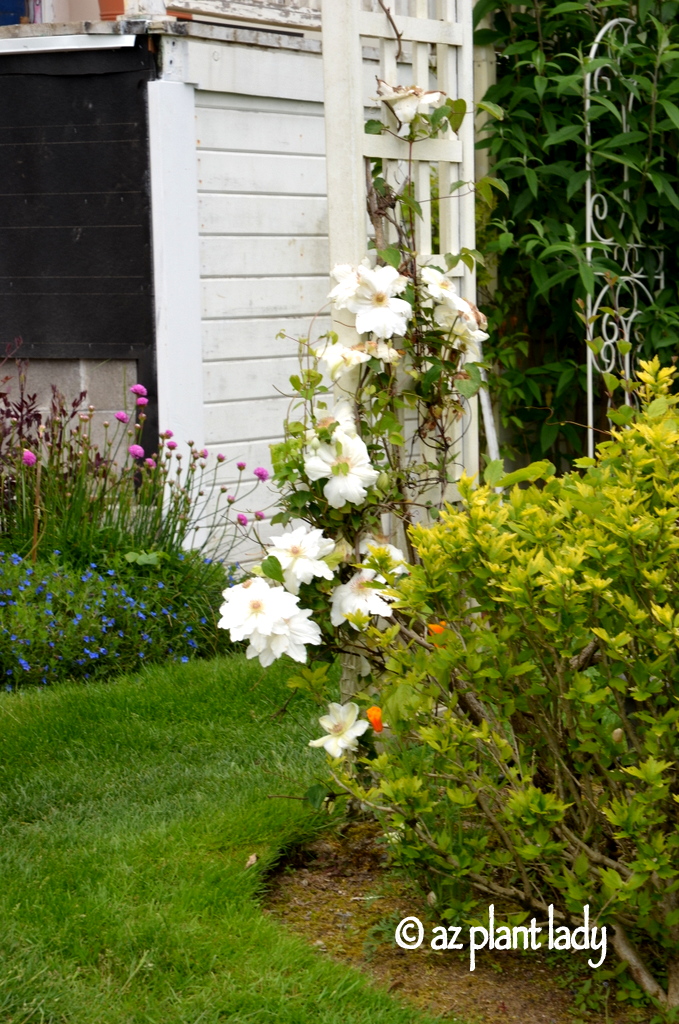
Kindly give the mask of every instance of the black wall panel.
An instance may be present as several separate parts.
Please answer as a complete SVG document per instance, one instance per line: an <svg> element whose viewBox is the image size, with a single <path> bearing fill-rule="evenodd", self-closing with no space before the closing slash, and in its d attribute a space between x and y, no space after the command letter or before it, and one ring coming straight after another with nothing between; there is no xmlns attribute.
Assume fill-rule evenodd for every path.
<svg viewBox="0 0 679 1024"><path fill-rule="evenodd" d="M0 345L22 337L21 356L32 358L138 358L145 365L147 378L152 366L154 335L146 85L154 71L153 60L142 37L134 48L55 54L0 57Z"/></svg>

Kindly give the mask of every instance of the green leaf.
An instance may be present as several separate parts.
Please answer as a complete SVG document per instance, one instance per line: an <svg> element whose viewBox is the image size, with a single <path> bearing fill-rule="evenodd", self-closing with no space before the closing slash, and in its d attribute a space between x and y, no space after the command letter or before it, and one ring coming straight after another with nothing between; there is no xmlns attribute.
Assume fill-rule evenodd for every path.
<svg viewBox="0 0 679 1024"><path fill-rule="evenodd" d="M564 142L578 138L582 132L582 126L578 125L567 125L547 135L546 139L544 140L543 147L545 150L554 145L558 145Z"/></svg>
<svg viewBox="0 0 679 1024"><path fill-rule="evenodd" d="M312 786L304 792L304 799L316 810L321 810L327 798L332 795L332 791L327 788L324 784L319 783Z"/></svg>
<svg viewBox="0 0 679 1024"><path fill-rule="evenodd" d="M542 453L546 452L552 445L558 436L559 430L559 424L554 422L544 422L541 428L540 435L540 446Z"/></svg>
<svg viewBox="0 0 679 1024"><path fill-rule="evenodd" d="M477 109L483 110L488 113L494 118L501 121L504 120L505 113L502 107L489 101L479 101L477 104Z"/></svg>
<svg viewBox="0 0 679 1024"><path fill-rule="evenodd" d="M364 129L365 133L379 135L387 128L381 121L374 119L369 119L365 124Z"/></svg>
<svg viewBox="0 0 679 1024"><path fill-rule="evenodd" d="M608 372L604 372L602 375L608 393L611 394L615 391L620 384L620 379Z"/></svg>
<svg viewBox="0 0 679 1024"><path fill-rule="evenodd" d="M566 194L568 201L580 190L587 181L588 173L585 169L570 176L568 181Z"/></svg>
<svg viewBox="0 0 679 1024"><path fill-rule="evenodd" d="M490 462L486 467L483 475L485 483L494 487L498 485L500 480L505 476L504 464L503 460L499 459Z"/></svg>
<svg viewBox="0 0 679 1024"><path fill-rule="evenodd" d="M679 106L667 99L661 99L661 105L672 122L675 128L679 128Z"/></svg>
<svg viewBox="0 0 679 1024"><path fill-rule="evenodd" d="M273 555L270 555L262 561L260 567L264 575L273 580L281 584L284 584L284 579L282 567L277 557Z"/></svg>
<svg viewBox="0 0 679 1024"><path fill-rule="evenodd" d="M534 197L537 198L538 194L538 180L536 172L530 167L526 166L524 171L528 186Z"/></svg>
<svg viewBox="0 0 679 1024"><path fill-rule="evenodd" d="M392 246L378 251L378 256L387 264L398 270L401 262L401 254L398 248Z"/></svg>

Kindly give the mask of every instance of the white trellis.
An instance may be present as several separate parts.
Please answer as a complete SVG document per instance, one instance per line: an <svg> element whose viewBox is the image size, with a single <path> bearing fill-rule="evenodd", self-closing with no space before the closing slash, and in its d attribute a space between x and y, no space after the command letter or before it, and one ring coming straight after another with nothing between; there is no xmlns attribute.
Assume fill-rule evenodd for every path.
<svg viewBox="0 0 679 1024"><path fill-rule="evenodd" d="M400 167L412 157L415 197L425 213L417 228L418 262L443 264L442 255L475 248L474 196L471 189L450 190L455 181L474 181L473 66L472 0L385 0L390 17L377 0L325 0L322 13L330 263L359 263L367 251L369 227L366 206L366 160L381 159L387 181L397 182ZM415 143L410 154L408 142L391 135L366 135L364 127L367 116L386 117L384 108L378 111L376 76L392 85L417 85L425 90L438 89L454 99L464 99L468 112L458 133ZM460 463L472 474L478 470L477 401L472 399L460 428ZM475 296L475 274L460 262L454 272L460 278L460 293L473 301ZM438 184L439 244L436 252L432 243L432 180ZM341 337L345 329L338 319L333 326Z"/></svg>
<svg viewBox="0 0 679 1024"><path fill-rule="evenodd" d="M610 20L599 32L589 52L590 61L605 54L606 62L585 77L586 159L586 257L591 266L596 246L602 243L608 247L607 254L619 265L621 272L612 285L601 273L595 273L595 292L587 298L587 319L599 315L602 306L625 311L614 314L602 312L596 329L603 341L603 346L597 358L588 346L587 353L587 404L588 454L592 457L594 450L594 411L595 373L622 371L626 379L632 374L634 350L625 344L621 353L619 346L620 341L634 345L634 323L644 304L653 302L654 291L664 288L663 255L662 249L655 249L659 269L650 279L641 256L648 246L632 237L628 216L623 209L611 210L608 197L597 183L594 170L592 121L590 114L593 99L599 93L612 93L615 78L621 78L623 73L616 55L617 46L628 44L631 29L636 23L627 17ZM635 98L630 90L628 101L619 103L621 133L628 131L628 116ZM609 217L615 217L619 236L625 239L624 245L614 238L605 224ZM629 168L623 164L623 182L629 181ZM629 403L632 398L627 392L624 399ZM629 194L625 189L622 195L627 201Z"/></svg>

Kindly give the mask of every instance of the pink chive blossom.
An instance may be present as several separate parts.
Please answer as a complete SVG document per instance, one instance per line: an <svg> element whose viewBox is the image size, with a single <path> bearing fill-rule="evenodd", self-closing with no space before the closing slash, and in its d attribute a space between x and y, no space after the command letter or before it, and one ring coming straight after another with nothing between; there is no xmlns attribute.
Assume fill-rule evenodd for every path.
<svg viewBox="0 0 679 1024"><path fill-rule="evenodd" d="M258 521L262 521L265 517L264 513L260 511L256 511L254 514L255 519Z"/></svg>
<svg viewBox="0 0 679 1024"><path fill-rule="evenodd" d="M27 449L23 449L22 460L24 465L31 467L35 465L37 461L37 457L34 453Z"/></svg>
<svg viewBox="0 0 679 1024"><path fill-rule="evenodd" d="M216 457L216 458L219 463L223 463L227 457L222 454L223 453L218 453Z"/></svg>
<svg viewBox="0 0 679 1024"><path fill-rule="evenodd" d="M167 448L172 451L173 450L177 448L177 443L174 441L168 441L166 445Z"/></svg>
<svg viewBox="0 0 679 1024"><path fill-rule="evenodd" d="M247 518L244 514L240 513L237 516L237 522L243 527L247 526L248 522Z"/></svg>
<svg viewBox="0 0 679 1024"><path fill-rule="evenodd" d="M168 429L169 430L166 430L162 436L168 439L172 438L174 436L172 430Z"/></svg>
<svg viewBox="0 0 679 1024"><path fill-rule="evenodd" d="M144 458L144 450L139 444L133 444L128 447L128 453L135 459L140 458L138 459Z"/></svg>
<svg viewBox="0 0 679 1024"><path fill-rule="evenodd" d="M156 467L156 462L151 458L146 458L145 461L145 465L150 469L155 469Z"/></svg>
<svg viewBox="0 0 679 1024"><path fill-rule="evenodd" d="M129 423L130 417L126 412L122 411L115 412L115 418L120 422L124 424Z"/></svg>
<svg viewBox="0 0 679 1024"><path fill-rule="evenodd" d="M141 396L137 398L136 403L137 406L146 406L148 403L148 398Z"/></svg>
<svg viewBox="0 0 679 1024"><path fill-rule="evenodd" d="M242 472L246 467L246 463L244 462L237 462L237 469Z"/></svg>
<svg viewBox="0 0 679 1024"><path fill-rule="evenodd" d="M201 458L203 459L207 459L209 454L207 449L203 448L199 453Z"/></svg>
<svg viewBox="0 0 679 1024"><path fill-rule="evenodd" d="M139 396L146 397L147 395L147 389L141 384L135 384L129 389L132 394Z"/></svg>
<svg viewBox="0 0 679 1024"><path fill-rule="evenodd" d="M262 482L266 482L269 478L269 474L268 470L262 467L257 467L254 471L254 476L258 478Z"/></svg>

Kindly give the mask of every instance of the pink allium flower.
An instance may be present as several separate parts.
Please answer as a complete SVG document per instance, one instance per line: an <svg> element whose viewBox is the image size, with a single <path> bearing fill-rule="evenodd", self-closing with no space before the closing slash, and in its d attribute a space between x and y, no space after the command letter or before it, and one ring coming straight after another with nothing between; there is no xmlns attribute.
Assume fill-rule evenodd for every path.
<svg viewBox="0 0 679 1024"><path fill-rule="evenodd" d="M173 450L177 448L177 443L174 441L168 441L166 445L167 448L172 451Z"/></svg>
<svg viewBox="0 0 679 1024"><path fill-rule="evenodd" d="M227 501L230 505L234 503L236 499L234 495L228 495L227 497Z"/></svg>
<svg viewBox="0 0 679 1024"><path fill-rule="evenodd" d="M148 398L141 396L137 398L136 403L137 406L146 406L148 403Z"/></svg>
<svg viewBox="0 0 679 1024"><path fill-rule="evenodd" d="M163 436L167 439L169 439L173 437L173 431L169 429L164 432Z"/></svg>
<svg viewBox="0 0 679 1024"><path fill-rule="evenodd" d="M199 453L201 458L203 459L207 459L209 454L207 449L203 448Z"/></svg>
<svg viewBox="0 0 679 1024"><path fill-rule="evenodd" d="M247 518L244 514L240 513L237 516L237 521L243 528L249 523Z"/></svg>
<svg viewBox="0 0 679 1024"><path fill-rule="evenodd" d="M130 417L126 412L122 411L115 412L115 418L120 422L124 424L129 423Z"/></svg>
<svg viewBox="0 0 679 1024"><path fill-rule="evenodd" d="M260 481L264 482L269 479L269 474L268 470L262 467L258 467L254 469L254 474Z"/></svg>
<svg viewBox="0 0 679 1024"><path fill-rule="evenodd" d="M216 457L216 458L219 463L223 463L227 457L220 453L218 453Z"/></svg>
<svg viewBox="0 0 679 1024"><path fill-rule="evenodd" d="M237 465L238 470L242 472L246 467L246 463L244 462L238 462Z"/></svg>
<svg viewBox="0 0 679 1024"><path fill-rule="evenodd" d="M265 517L264 513L260 511L256 511L254 514L255 519L258 521L262 521Z"/></svg>
<svg viewBox="0 0 679 1024"><path fill-rule="evenodd" d="M35 465L37 461L37 457L34 453L27 449L23 449L22 460L24 465L31 467Z"/></svg>
<svg viewBox="0 0 679 1024"><path fill-rule="evenodd" d="M150 469L155 469L156 467L156 462L151 458L146 458L145 461L145 465Z"/></svg>
<svg viewBox="0 0 679 1024"><path fill-rule="evenodd" d="M147 396L147 389L141 384L135 384L129 389L132 394L143 397Z"/></svg>
<svg viewBox="0 0 679 1024"><path fill-rule="evenodd" d="M128 452L134 459L140 458L144 458L144 450L139 444L133 444L128 447Z"/></svg>

